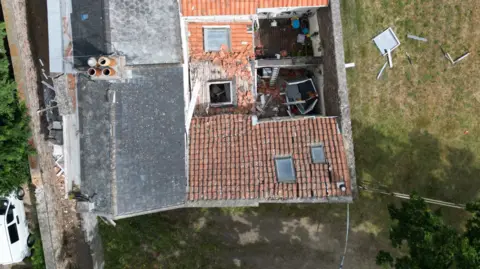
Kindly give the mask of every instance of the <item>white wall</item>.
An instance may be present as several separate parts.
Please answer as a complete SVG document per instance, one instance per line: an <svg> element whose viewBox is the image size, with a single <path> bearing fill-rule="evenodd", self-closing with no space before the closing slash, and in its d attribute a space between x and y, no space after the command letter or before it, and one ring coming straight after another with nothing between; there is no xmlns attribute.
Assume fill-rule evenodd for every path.
<svg viewBox="0 0 480 269"><path fill-rule="evenodd" d="M314 56L322 56L323 54L323 50L320 50L321 46L321 38L319 34L311 38L312 42L312 46L314 54ZM317 13L315 12L314 16L309 17L309 30L311 34L317 32L319 32L319 28L318 17Z"/></svg>
<svg viewBox="0 0 480 269"><path fill-rule="evenodd" d="M316 10L320 7L285 7L283 8L261 8L257 9L257 14L259 19L265 19L270 18L268 19L281 18L291 18L295 16L300 17L305 13L309 11L309 9L312 13L316 13ZM292 12L291 14L280 14L283 12ZM262 14L260 13L269 13L268 15ZM296 12L296 14L293 14L293 12Z"/></svg>

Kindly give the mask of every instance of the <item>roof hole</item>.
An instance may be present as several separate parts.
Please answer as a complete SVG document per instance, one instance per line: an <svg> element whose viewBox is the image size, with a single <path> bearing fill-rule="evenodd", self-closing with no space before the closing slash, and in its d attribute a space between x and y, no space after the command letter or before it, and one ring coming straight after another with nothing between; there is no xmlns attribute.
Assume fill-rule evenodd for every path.
<svg viewBox="0 0 480 269"><path fill-rule="evenodd" d="M231 81L227 81L225 82L216 82L210 83L209 87L210 99L211 104L214 105L218 106L231 105L233 104L232 91L232 85Z"/></svg>

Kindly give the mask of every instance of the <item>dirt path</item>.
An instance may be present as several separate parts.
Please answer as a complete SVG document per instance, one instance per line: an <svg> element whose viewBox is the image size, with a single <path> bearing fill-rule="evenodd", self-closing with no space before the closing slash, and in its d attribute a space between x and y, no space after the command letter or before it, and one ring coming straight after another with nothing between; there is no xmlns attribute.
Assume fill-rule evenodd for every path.
<svg viewBox="0 0 480 269"><path fill-rule="evenodd" d="M66 268L92 268L89 247L85 242L79 219L75 209L75 202L65 199L65 194L63 177L57 177L55 172L51 146L45 140L45 118L35 112L40 108L43 108L43 90L40 83L42 79L41 67L48 73L48 42L47 9L45 0L32 1L20 0L13 1L1 0L6 24L15 76L17 82L20 95L26 102L31 119L32 136L37 150L36 160L32 166L32 181L36 185L37 209L47 268L61 269ZM44 66L42 67L37 59L42 59Z"/></svg>

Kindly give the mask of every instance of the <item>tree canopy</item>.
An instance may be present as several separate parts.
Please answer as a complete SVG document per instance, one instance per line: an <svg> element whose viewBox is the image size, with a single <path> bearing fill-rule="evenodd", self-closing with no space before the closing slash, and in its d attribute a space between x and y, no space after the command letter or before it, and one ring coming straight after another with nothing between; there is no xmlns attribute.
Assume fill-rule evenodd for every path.
<svg viewBox="0 0 480 269"><path fill-rule="evenodd" d="M18 100L16 86L13 76L10 70L10 63L5 45L6 34L5 25L2 21L0 24L0 39L5 42L0 42L0 195L13 191L28 180L29 174L27 157L30 152L30 147L28 143L29 136L28 119L25 105Z"/></svg>
<svg viewBox="0 0 480 269"><path fill-rule="evenodd" d="M472 214L465 227L465 232L459 232L452 227L444 223L440 211L433 211L429 209L425 201L417 195L412 195L410 200L402 203L400 207L389 205L388 209L392 223L390 229L390 240L393 247L402 249L406 247L409 254L395 258L389 253L384 251L380 251L376 258L377 265L381 265L385 268L406 269L419 269L480 268L480 258L479 254L480 246L480 203L478 202L467 204L466 209Z"/></svg>

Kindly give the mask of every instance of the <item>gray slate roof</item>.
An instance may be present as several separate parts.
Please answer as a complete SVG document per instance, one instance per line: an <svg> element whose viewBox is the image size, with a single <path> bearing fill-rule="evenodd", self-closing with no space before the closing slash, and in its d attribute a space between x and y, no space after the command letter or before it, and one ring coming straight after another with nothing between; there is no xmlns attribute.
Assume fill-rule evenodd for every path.
<svg viewBox="0 0 480 269"><path fill-rule="evenodd" d="M130 215L184 204L186 192L184 107L183 92L183 70L181 66L152 67L133 69L133 78L124 83L94 82L82 77L78 83L78 99L81 139L82 192L91 196L94 192L95 211L116 216Z"/></svg>
<svg viewBox="0 0 480 269"><path fill-rule="evenodd" d="M109 101L109 97L108 93L110 84L106 82L92 82L80 75L77 85L77 98L79 119L81 171L81 188L83 193L91 196L95 194L94 198L96 210L108 214L113 214L112 205L112 188L111 149L112 139L110 132L110 112L112 104Z"/></svg>
<svg viewBox="0 0 480 269"><path fill-rule="evenodd" d="M80 129L81 165L81 189L83 193L92 196L96 212L116 217L127 216L178 206L185 203L186 195L184 102L183 69L181 65L182 55L178 2L174 0L148 1L103 0L72 0L72 24L74 52L77 65L86 66L87 56L104 54L108 52L115 52L126 56L128 68L132 73L132 78L124 82L95 82L80 76L77 83L77 98Z"/></svg>
<svg viewBox="0 0 480 269"><path fill-rule="evenodd" d="M115 157L117 209L116 215L130 214L183 204L186 196L185 155L185 137L183 87L183 67L171 67L136 69L133 73L134 78L127 83L113 84L111 88L115 93Z"/></svg>

